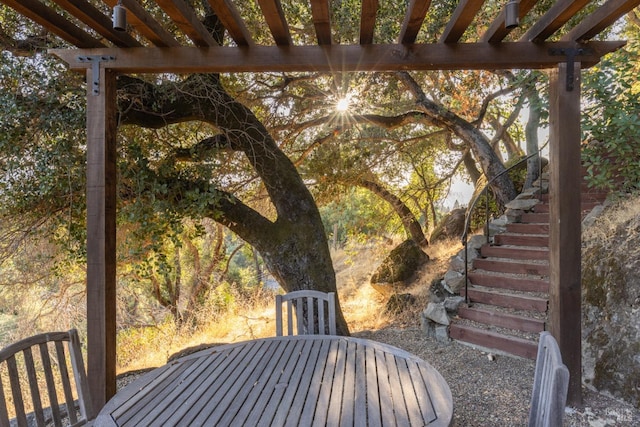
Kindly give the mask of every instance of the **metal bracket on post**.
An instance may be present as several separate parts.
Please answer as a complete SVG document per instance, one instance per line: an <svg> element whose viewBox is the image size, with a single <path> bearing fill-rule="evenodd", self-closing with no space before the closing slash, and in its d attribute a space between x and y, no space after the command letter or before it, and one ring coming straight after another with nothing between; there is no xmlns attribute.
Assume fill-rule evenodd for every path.
<svg viewBox="0 0 640 427"><path fill-rule="evenodd" d="M572 91L574 87L574 82L575 78L574 75L575 71L574 67L575 59L578 55L579 56L592 53L592 50L587 48L549 48L549 54L553 56L566 56L567 67L566 82L566 91Z"/></svg>
<svg viewBox="0 0 640 427"><path fill-rule="evenodd" d="M100 63L115 60L115 56L95 55L90 55L86 56L78 56L78 62L90 62L92 65L92 95L97 96L100 92Z"/></svg>

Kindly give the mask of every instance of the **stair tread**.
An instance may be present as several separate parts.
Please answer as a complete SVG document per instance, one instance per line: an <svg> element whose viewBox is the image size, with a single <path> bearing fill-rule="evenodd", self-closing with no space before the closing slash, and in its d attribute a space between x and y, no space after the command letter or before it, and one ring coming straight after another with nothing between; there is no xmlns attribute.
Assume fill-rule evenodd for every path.
<svg viewBox="0 0 640 427"><path fill-rule="evenodd" d="M549 276L549 262L546 260L516 260L504 258L498 258L492 257L490 258L478 258L474 259L473 264L474 269L486 271L490 271L539 276Z"/></svg>
<svg viewBox="0 0 640 427"><path fill-rule="evenodd" d="M544 323L547 319L547 313L543 313L516 309L504 307L483 304L481 303L474 303L468 306L462 304L460 308L465 308L482 311L491 311L503 314L522 317L526 317L537 320Z"/></svg>
<svg viewBox="0 0 640 427"><path fill-rule="evenodd" d="M460 307L458 310L458 316L461 318L484 324L525 332L539 333L543 331L545 327L545 323L544 319L521 314L511 313L494 309L482 308L474 306L470 307Z"/></svg>
<svg viewBox="0 0 640 427"><path fill-rule="evenodd" d="M507 232L500 233L499 236L528 236L543 237L547 237L550 235L547 233L525 233L511 232L507 231Z"/></svg>
<svg viewBox="0 0 640 427"><path fill-rule="evenodd" d="M520 259L516 259L504 257L491 256L489 257L481 258L477 258L473 261L479 260L477 261L499 262L512 264L533 265L548 265L548 260L536 259L524 260Z"/></svg>
<svg viewBox="0 0 640 427"><path fill-rule="evenodd" d="M549 283L549 279L548 276L536 275L526 275L513 273L499 272L495 272L477 269L468 272L468 277L477 277L481 279L485 278L488 279L508 279L513 280L516 282L534 282Z"/></svg>
<svg viewBox="0 0 640 427"><path fill-rule="evenodd" d="M546 312L548 305L548 298L527 293L503 292L488 288L481 288L473 286L466 289L462 289L460 294L464 296L468 291L468 299L472 302L479 302L486 304L532 311Z"/></svg>
<svg viewBox="0 0 640 427"><path fill-rule="evenodd" d="M454 339L488 349L496 350L522 357L530 359L535 359L537 354L537 340L528 339L500 333L457 323L453 323L450 329L450 336Z"/></svg>
<svg viewBox="0 0 640 427"><path fill-rule="evenodd" d="M477 285L473 284L475 285L469 286L469 290L476 292L481 292L487 294L493 294L498 296L511 297L530 300L533 301L539 301L541 300L548 301L548 292L539 292L523 291L515 289L496 289L490 286Z"/></svg>
<svg viewBox="0 0 640 427"><path fill-rule="evenodd" d="M548 293L549 283L548 276L518 275L510 273L492 272L474 270L468 273L469 283L474 286L479 286L491 288L496 288L523 292Z"/></svg>

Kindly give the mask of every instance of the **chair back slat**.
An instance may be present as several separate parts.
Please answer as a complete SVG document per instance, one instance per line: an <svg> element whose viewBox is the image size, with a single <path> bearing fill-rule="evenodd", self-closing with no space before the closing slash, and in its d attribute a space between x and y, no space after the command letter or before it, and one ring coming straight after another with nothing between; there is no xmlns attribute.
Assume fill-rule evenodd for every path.
<svg viewBox="0 0 640 427"><path fill-rule="evenodd" d="M88 389L88 384L80 347L80 343L76 329L65 332L56 332L37 335L20 341L0 350L0 368L8 373L9 381L0 381L0 427L11 426L14 422L19 426L33 425L40 426L83 426L94 417ZM6 386L10 386L12 402L7 402ZM74 391L77 396L80 416L77 415ZM14 408L11 412L7 406L11 403ZM58 392L58 387L62 387L62 393ZM39 351L34 354L35 346ZM28 384L27 389L21 384Z"/></svg>
<svg viewBox="0 0 640 427"><path fill-rule="evenodd" d="M8 375L15 407L16 419L19 425L21 422L26 423L26 413L22 396L22 391L20 383L20 378L15 357L11 355L7 360Z"/></svg>
<svg viewBox="0 0 640 427"><path fill-rule="evenodd" d="M529 417L529 427L547 427L562 426L566 402L569 380L569 371L562 361L560 350L553 336L548 332L541 332L538 349Z"/></svg>
<svg viewBox="0 0 640 427"><path fill-rule="evenodd" d="M37 426L45 426L43 407L38 386L38 383L35 365L31 348L30 347L23 350L24 362L27 373L33 408L35 414Z"/></svg>
<svg viewBox="0 0 640 427"><path fill-rule="evenodd" d="M60 378L62 383L64 396L66 402L74 401L71 385L70 377L68 371L66 361L65 351L62 342L56 340L55 345L56 352L60 374ZM77 417L75 409L74 411L68 411L68 414L71 424L77 423Z"/></svg>
<svg viewBox="0 0 640 427"><path fill-rule="evenodd" d="M80 339L76 330L71 330L69 333L69 349L71 364L73 375L76 380L76 389L79 404L80 414L84 414L86 420L78 419L72 425L82 425L95 416L92 401L90 395L88 382L84 362L82 355Z"/></svg>
<svg viewBox="0 0 640 427"><path fill-rule="evenodd" d="M52 367L50 355L48 346L46 342L41 342L39 345L42 364L43 364L43 372L46 382L47 391L50 403L54 425L58 426L62 424L62 418L59 409L59 404Z"/></svg>
<svg viewBox="0 0 640 427"><path fill-rule="evenodd" d="M10 424L7 409L6 398L4 393L4 389L5 388L0 385L0 427L10 427Z"/></svg>
<svg viewBox="0 0 640 427"><path fill-rule="evenodd" d="M287 331L288 335L317 334L323 335L327 334L336 335L335 297L335 293L327 293L311 290L300 290L281 295L276 295L276 335L282 336L284 327L283 322L283 304L286 308Z"/></svg>

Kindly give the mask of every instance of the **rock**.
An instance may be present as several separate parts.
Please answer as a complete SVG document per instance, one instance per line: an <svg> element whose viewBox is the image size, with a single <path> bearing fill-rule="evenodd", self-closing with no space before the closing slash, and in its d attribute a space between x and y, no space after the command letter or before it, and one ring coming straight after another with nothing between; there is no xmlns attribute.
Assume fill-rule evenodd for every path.
<svg viewBox="0 0 640 427"><path fill-rule="evenodd" d="M465 279L464 275L456 271L449 270L445 275L443 282L444 287L448 292L452 294L456 294L464 287Z"/></svg>
<svg viewBox="0 0 640 427"><path fill-rule="evenodd" d="M537 187L533 186L523 190L517 198L520 199L529 199L536 198L539 192L539 190Z"/></svg>
<svg viewBox="0 0 640 427"><path fill-rule="evenodd" d="M480 250L480 249L483 245L487 243L486 236L485 236L481 234L477 234L470 237L467 244L468 249Z"/></svg>
<svg viewBox="0 0 640 427"><path fill-rule="evenodd" d="M539 199L514 199L506 204L505 207L509 209L525 210L529 210L539 203Z"/></svg>
<svg viewBox="0 0 640 427"><path fill-rule="evenodd" d="M444 325L436 325L435 328L435 337L438 342L449 342L450 340L448 331L448 327Z"/></svg>
<svg viewBox="0 0 640 427"><path fill-rule="evenodd" d="M450 269L459 272L464 272L465 266L464 256L464 252L462 250L462 253L458 253L458 254L450 258L449 263L449 265Z"/></svg>
<svg viewBox="0 0 640 427"><path fill-rule="evenodd" d="M450 321L443 303L437 303L429 302L425 310L423 311L424 317L437 323L443 325L449 325Z"/></svg>
<svg viewBox="0 0 640 427"><path fill-rule="evenodd" d="M594 207L585 217L582 222L582 227L585 228L591 226L595 221L602 213L605 208L605 206L601 204Z"/></svg>
<svg viewBox="0 0 640 427"><path fill-rule="evenodd" d="M631 403L636 407L640 407L640 279L638 273L640 269L640 217L636 214L619 225L614 233L597 223L593 226L599 227L598 233L608 237L595 239L583 249L582 274L583 302L582 316L583 360L583 381L588 385Z"/></svg>
<svg viewBox="0 0 640 427"><path fill-rule="evenodd" d="M450 341L448 330L448 326L438 324L430 320L423 317L421 323L422 329L425 334L427 338L433 338L437 341L443 343L449 343Z"/></svg>
<svg viewBox="0 0 640 427"><path fill-rule="evenodd" d="M507 215L503 213L500 217L489 222L488 231L489 229L489 236L493 237L497 234L499 234L507 231L507 224L511 222Z"/></svg>
<svg viewBox="0 0 640 427"><path fill-rule="evenodd" d="M388 313L397 314L402 312L407 309L410 305L414 304L416 299L413 295L408 293L402 294L393 294L387 302L385 310Z"/></svg>
<svg viewBox="0 0 640 427"><path fill-rule="evenodd" d="M392 250L388 257L384 260L372 276L370 280L372 287L385 296L389 296L395 293L401 293L410 283L418 269L430 259L413 240L409 239L399 245L399 246Z"/></svg>
<svg viewBox="0 0 640 427"><path fill-rule="evenodd" d="M510 223L516 223L521 222L522 214L523 216L524 211L519 209L507 209L504 214Z"/></svg>
<svg viewBox="0 0 640 427"><path fill-rule="evenodd" d="M464 231L465 220L466 212L466 208L457 208L449 212L440 222L435 228L430 237L430 242L434 242L451 238L460 238Z"/></svg>
<svg viewBox="0 0 640 427"><path fill-rule="evenodd" d="M458 309L460 305L464 303L465 299L464 297L460 296L453 296L445 299L444 303L443 303L446 311L449 312L457 312Z"/></svg>

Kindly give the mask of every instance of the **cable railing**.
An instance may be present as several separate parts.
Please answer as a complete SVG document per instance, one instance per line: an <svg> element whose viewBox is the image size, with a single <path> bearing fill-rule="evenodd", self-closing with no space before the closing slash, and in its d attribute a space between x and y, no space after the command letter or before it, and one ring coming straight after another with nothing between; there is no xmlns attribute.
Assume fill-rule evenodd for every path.
<svg viewBox="0 0 640 427"><path fill-rule="evenodd" d="M481 191L476 196L469 207L466 214L463 234L461 239L464 247L464 269L465 291L465 303L469 305L468 286L468 234L472 215L478 201L484 196L485 200L485 226L484 226L486 241L487 245L490 241L489 230L489 208L488 191L492 183L501 176L527 161L535 156L539 156L538 165L538 180L540 180L542 173L542 166L541 153L548 143L548 140L543 146L539 148L537 152L531 154L523 158L508 168L504 170L487 182Z"/></svg>

